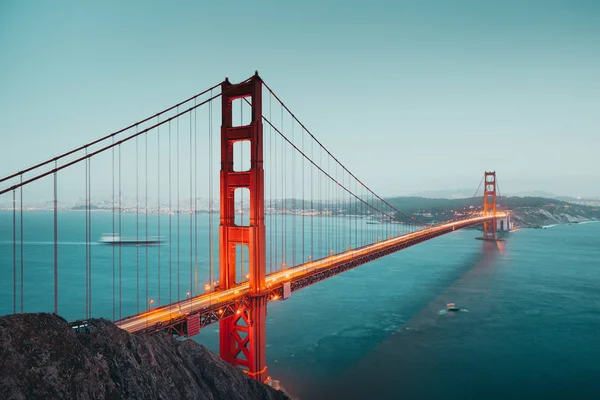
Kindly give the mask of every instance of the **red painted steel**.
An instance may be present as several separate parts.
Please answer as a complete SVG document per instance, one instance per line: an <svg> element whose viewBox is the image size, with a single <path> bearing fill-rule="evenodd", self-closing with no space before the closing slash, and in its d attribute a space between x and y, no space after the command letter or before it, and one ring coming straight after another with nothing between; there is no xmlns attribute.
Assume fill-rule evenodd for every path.
<svg viewBox="0 0 600 400"><path fill-rule="evenodd" d="M199 315L192 315L187 318L187 330L186 335L189 337L193 336L199 333L200 331L200 319Z"/></svg>
<svg viewBox="0 0 600 400"><path fill-rule="evenodd" d="M484 215L496 215L496 172L488 172L486 171L484 175ZM496 218L491 219L493 220L484 223L484 232L483 239L490 240L497 240L496 229Z"/></svg>
<svg viewBox="0 0 600 400"><path fill-rule="evenodd" d="M266 331L265 327L267 300L265 289L266 261L266 244L264 217L263 129L262 122L262 80L256 73L250 80L236 85L231 84L227 78L222 84L221 170L220 175L220 225L219 229L220 279L220 290L232 289L236 284L236 245L246 245L249 253L249 277L250 297L247 307L237 310L234 316L220 321L220 355L224 360L241 367L249 376L261 382L268 379L265 350L266 340ZM234 193L237 188L247 188L250 193L250 219L248 227L235 225L235 214ZM233 127L232 100L251 97L251 123L246 126ZM248 141L250 146L250 170L237 172L233 168L234 163L233 144L239 141Z"/></svg>

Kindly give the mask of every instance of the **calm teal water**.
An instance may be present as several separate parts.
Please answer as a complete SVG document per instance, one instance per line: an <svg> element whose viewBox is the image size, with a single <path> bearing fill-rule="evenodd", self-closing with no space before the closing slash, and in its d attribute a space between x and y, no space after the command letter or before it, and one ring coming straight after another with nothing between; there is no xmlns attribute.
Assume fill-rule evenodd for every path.
<svg viewBox="0 0 600 400"><path fill-rule="evenodd" d="M86 268L86 252L91 251L91 270L92 314L97 317L120 318L148 309L151 300L154 307L186 298L188 293L204 293L204 285L218 278L218 215L199 214L195 216L190 214L170 215L121 213L121 236L128 238L163 237L162 246L111 246L97 242L106 233L119 232L119 216L106 212L93 212L91 224L91 246L86 246L86 221L84 212L58 212L59 314L69 320L85 318ZM0 316L13 311L14 264L16 259L17 312L23 307L24 312L52 311L53 301L54 213L49 211L25 211L23 215L23 241L20 245L21 226L20 213L16 213L16 248L13 247L13 211L0 211ZM351 242L354 248L360 243L369 243L386 234L384 225L369 225L362 221L340 218L307 218L280 215L266 219L267 238L273 237L267 244L267 272L280 270L282 265L297 265L310 254L316 259L326 256L332 250L336 253L347 249ZM248 250L238 246L238 276L245 282L248 271ZM209 250L209 218L213 221L213 254ZM23 252L23 280L21 281L21 246ZM396 231L407 229L402 225L392 227ZM21 303L21 284L24 295ZM242 220L239 214L236 218L238 223ZM243 216L247 224L248 214ZM213 269L210 274L211 258Z"/></svg>
<svg viewBox="0 0 600 400"><path fill-rule="evenodd" d="M290 392L302 399L346 398L350 399L399 398L600 398L600 224L591 223L538 230L521 230L510 234L501 247L474 240L475 231L457 232L393 255L296 294L288 303L269 308L271 373L281 379ZM438 314L447 302L454 302L469 312Z"/></svg>
<svg viewBox="0 0 600 400"><path fill-rule="evenodd" d="M597 398L600 394L600 246L600 224L592 223L513 232L501 246L474 240L478 232L471 230L459 231L387 257L293 294L290 299L269 304L267 324L267 350L270 373L294 396L301 399L324 398L566 398ZM147 298L158 299L158 250L161 264L161 302L184 297L190 289L190 264L192 268L192 292L195 288L196 233L193 229L191 256L189 215L180 217L180 248L166 244L159 247L125 247L120 250L123 281L123 316L145 306ZM52 212L26 212L24 221L25 311L52 311ZM85 226L83 213L61 213L59 223L60 286L59 313L69 320L83 316L85 308ZM112 283L113 247L92 244L93 316L112 317ZM12 212L0 212L0 315L13 312ZM200 290L208 277L208 215L198 218L198 278ZM92 237L97 240L103 232L112 232L112 215L94 212ZM194 339L218 351L218 325L205 329ZM123 214L124 236L135 236L135 214ZM454 302L469 312L438 314L447 302ZM168 216L161 217L161 235L168 236ZM360 227L365 236L377 234L371 224ZM148 295L145 291L146 249L148 253ZM157 235L157 223L149 223L149 236ZM319 227L325 232L336 227L331 221ZM114 259L118 278L119 252L117 247ZM179 291L176 280L178 253L180 273ZM145 236L144 217L140 215L141 235ZM140 277L139 293L136 297L136 272ZM299 237L300 221L296 221L296 233Z"/></svg>

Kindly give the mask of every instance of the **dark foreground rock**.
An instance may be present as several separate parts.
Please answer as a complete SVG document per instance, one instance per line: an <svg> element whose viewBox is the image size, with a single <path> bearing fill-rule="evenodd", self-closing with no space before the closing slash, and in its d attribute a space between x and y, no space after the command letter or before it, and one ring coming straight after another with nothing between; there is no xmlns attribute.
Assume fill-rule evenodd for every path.
<svg viewBox="0 0 600 400"><path fill-rule="evenodd" d="M49 314L24 314L0 317L0 398L7 399L222 399L289 399L284 393L250 379L240 370L224 362L216 355L194 341L178 341L164 333L150 336L133 336L103 319L89 320L94 327L91 333L76 333L62 318Z"/></svg>

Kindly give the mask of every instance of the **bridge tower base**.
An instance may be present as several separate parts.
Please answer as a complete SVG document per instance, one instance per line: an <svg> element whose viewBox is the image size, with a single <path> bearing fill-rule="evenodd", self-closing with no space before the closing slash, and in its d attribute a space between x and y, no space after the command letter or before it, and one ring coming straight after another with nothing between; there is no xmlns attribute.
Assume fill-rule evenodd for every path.
<svg viewBox="0 0 600 400"><path fill-rule="evenodd" d="M221 168L220 175L220 212L219 245L220 290L228 290L242 281L244 277L236 277L236 249L239 245L247 247L248 260L250 296L249 300L240 305L234 316L220 321L220 354L222 359L241 368L252 378L262 382L269 380L266 363L266 328L267 296L265 292L266 256L264 212L263 126L262 121L262 81L256 73L250 80L234 85L226 79L222 84ZM232 103L234 99L250 98L251 108L251 123L245 126L233 126ZM235 222L235 189L248 189L250 197L249 223L245 226L245 221L241 221L239 226ZM234 171L234 142L248 142L250 149L250 168L245 171Z"/></svg>

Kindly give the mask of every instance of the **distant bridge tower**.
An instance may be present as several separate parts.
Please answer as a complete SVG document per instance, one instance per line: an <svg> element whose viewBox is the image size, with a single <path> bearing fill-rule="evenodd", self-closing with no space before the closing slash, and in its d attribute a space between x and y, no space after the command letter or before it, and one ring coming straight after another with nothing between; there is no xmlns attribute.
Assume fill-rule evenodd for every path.
<svg viewBox="0 0 600 400"><path fill-rule="evenodd" d="M220 177L220 219L219 236L220 286L223 291L236 286L236 249L238 245L246 246L249 256L249 276L250 300L238 309L234 316L220 321L220 354L222 359L241 368L251 377L262 382L267 381L265 321L266 323L267 297L265 293L266 255L264 212L263 126L262 121L262 80L256 73L250 80L234 85L226 79L222 84L221 168ZM235 225L235 189L248 188L250 195L249 225ZM250 98L252 111L250 125L233 127L232 101L241 98ZM246 171L234 171L234 142L248 141L250 149L250 169ZM244 277L237 277L242 281Z"/></svg>
<svg viewBox="0 0 600 400"><path fill-rule="evenodd" d="M484 177L484 215L496 215L496 172L487 172L486 170ZM484 229L483 240L497 240L496 224L496 217L491 221L484 223Z"/></svg>

